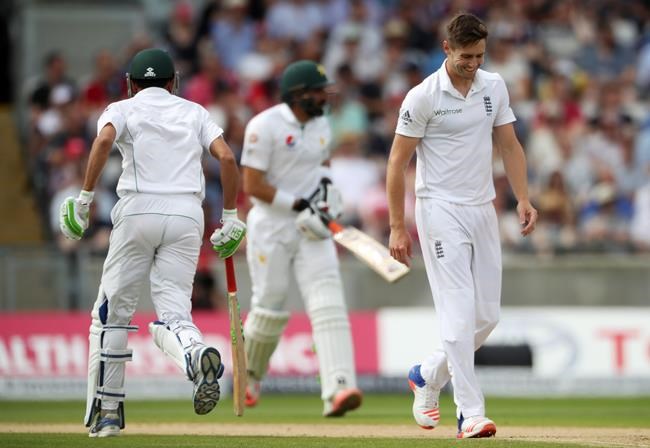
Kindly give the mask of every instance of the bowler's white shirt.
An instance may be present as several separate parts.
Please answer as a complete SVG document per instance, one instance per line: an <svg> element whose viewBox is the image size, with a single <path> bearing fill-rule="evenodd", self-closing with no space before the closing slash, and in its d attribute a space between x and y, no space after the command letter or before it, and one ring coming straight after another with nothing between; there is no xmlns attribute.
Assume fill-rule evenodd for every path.
<svg viewBox="0 0 650 448"><path fill-rule="evenodd" d="M495 192L492 177L492 128L516 121L509 104L509 97L505 83L500 75L479 69L467 96L463 97L453 86L444 64L439 69L409 91L401 106L396 133L404 136L422 138L416 147L417 156L415 190L417 197L441 199L449 202L472 205L483 204L495 199Z"/></svg>
<svg viewBox="0 0 650 448"><path fill-rule="evenodd" d="M194 194L201 200L205 197L205 183L201 161L203 154L214 140L223 134L223 130L210 119L209 114L202 106L171 94L163 88L150 87L140 91L134 97L110 104L98 119L98 133L109 122L116 128L117 136L115 142L122 156L122 172L117 187L117 193L120 198L131 193L155 194Z"/></svg>
<svg viewBox="0 0 650 448"><path fill-rule="evenodd" d="M321 177L319 173L321 164L330 158L331 131L326 117L316 117L304 123L299 122L287 104L281 103L261 112L250 121L246 128L241 165L265 172L267 182L278 189L302 198L308 197L317 187ZM260 205L268 204L253 198L254 203Z"/></svg>

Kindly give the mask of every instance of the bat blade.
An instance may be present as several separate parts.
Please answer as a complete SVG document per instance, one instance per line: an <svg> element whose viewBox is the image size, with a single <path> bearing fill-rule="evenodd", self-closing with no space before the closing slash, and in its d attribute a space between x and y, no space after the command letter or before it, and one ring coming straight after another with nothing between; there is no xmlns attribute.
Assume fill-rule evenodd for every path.
<svg viewBox="0 0 650 448"><path fill-rule="evenodd" d="M333 239L352 253L359 259L390 283L394 282L401 278L410 272L410 268L404 264L394 259L390 254L389 249L365 233L353 227L349 226L344 227L333 221L328 225L333 234Z"/></svg>
<svg viewBox="0 0 650 448"><path fill-rule="evenodd" d="M245 402L245 395L247 382L246 361L242 324L240 313L240 308L236 293L237 292L236 281L232 257L225 259L228 294L228 302L231 342L233 389L233 408L235 415L242 416L244 412Z"/></svg>

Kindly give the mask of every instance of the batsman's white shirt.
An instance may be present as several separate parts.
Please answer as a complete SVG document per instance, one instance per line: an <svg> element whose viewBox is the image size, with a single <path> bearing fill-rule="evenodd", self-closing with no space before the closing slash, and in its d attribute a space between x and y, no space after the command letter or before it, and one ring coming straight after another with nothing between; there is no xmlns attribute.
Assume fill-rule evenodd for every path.
<svg viewBox="0 0 650 448"><path fill-rule="evenodd" d="M442 67L409 92L403 102L396 130L397 134L422 139L417 147L416 196L423 198L435 198L457 203L472 205L488 203L495 197L492 175L492 128L516 121L509 104L509 98L505 83L500 75L479 69L467 97L463 97L453 86L443 63Z"/></svg>
<svg viewBox="0 0 650 448"><path fill-rule="evenodd" d="M210 119L207 111L201 106L171 94L166 89L151 87L140 91L132 98L110 104L98 120L98 132L109 122L116 130L116 144L121 153L123 171L118 182L117 193L120 198L111 213L113 224L108 255L104 264L101 289L109 301L108 322L122 324L129 321L136 306L143 283L150 281L151 296L159 319L166 322L175 320L191 322L191 291L204 229L204 222L201 202L205 195L205 186L201 161L203 155L213 141L222 135L223 130ZM100 293L98 305L104 300Z"/></svg>
<svg viewBox="0 0 650 448"><path fill-rule="evenodd" d="M292 194L296 197L308 197L316 188L320 180L319 171L323 162L329 159L330 155L331 132L327 119L323 117L314 118L303 124L298 121L287 104L281 103L270 108L254 117L247 126L241 164L265 172L267 181L278 189ZM253 204L270 209L271 205L253 198Z"/></svg>
<svg viewBox="0 0 650 448"><path fill-rule="evenodd" d="M203 154L214 140L223 134L223 130L212 121L206 109L197 104L171 94L165 89L152 87L140 91L132 98L110 104L98 120L98 132L109 122L115 127L117 135L115 142L122 156L122 173L117 184L117 194L121 198L112 214L132 215L137 213L190 214L202 224L202 213L197 216L195 200L191 212L182 201L160 201L167 195L183 195L194 196L200 202L205 198L205 181L201 162Z"/></svg>
<svg viewBox="0 0 650 448"><path fill-rule="evenodd" d="M466 98L455 89L443 63L442 67L408 93L401 107L396 133L404 136L420 138L417 148L416 183L416 222L427 274L437 312L443 349L422 361L420 370L428 383L440 388L451 378L456 406L465 418L485 414L484 399L474 372L474 351L481 346L498 322L501 290L501 254L496 213L491 202L495 196L492 175L492 128L515 121L504 80L497 74L478 70Z"/></svg>

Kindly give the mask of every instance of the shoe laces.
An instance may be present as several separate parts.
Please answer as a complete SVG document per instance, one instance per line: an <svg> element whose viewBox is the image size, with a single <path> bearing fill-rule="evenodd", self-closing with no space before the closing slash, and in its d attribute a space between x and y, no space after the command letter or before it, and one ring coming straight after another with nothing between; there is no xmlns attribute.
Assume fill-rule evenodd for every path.
<svg viewBox="0 0 650 448"><path fill-rule="evenodd" d="M439 395L439 391L430 385L426 384L424 387L415 387L418 393L423 401L423 404L426 409L434 409L439 407L439 401L438 403Z"/></svg>

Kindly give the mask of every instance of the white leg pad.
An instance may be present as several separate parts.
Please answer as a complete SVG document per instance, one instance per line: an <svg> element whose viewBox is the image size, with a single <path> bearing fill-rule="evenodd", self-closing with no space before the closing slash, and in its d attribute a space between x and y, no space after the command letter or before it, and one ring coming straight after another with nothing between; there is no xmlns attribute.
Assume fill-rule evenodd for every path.
<svg viewBox="0 0 650 448"><path fill-rule="evenodd" d="M201 333L197 327L191 321L178 321L163 322L159 321L150 323L148 327L150 332L157 347L172 359L174 362L191 381L194 375L191 368L190 355L193 349L198 346L203 345L203 338Z"/></svg>
<svg viewBox="0 0 650 448"><path fill-rule="evenodd" d="M307 291L306 306L311 323L316 351L319 362L320 375L323 400L330 400L339 389L357 388L354 360L353 345L349 320L340 281L334 280L314 282Z"/></svg>
<svg viewBox="0 0 650 448"><path fill-rule="evenodd" d="M132 350L127 348L127 335L129 331L137 331L138 326L122 325L104 325L94 315L90 329L89 346L87 403L84 424L89 427L93 422L96 415L101 409L117 411L120 417L120 426L124 428L123 402L125 398L124 384L125 374L125 362L132 360Z"/></svg>
<svg viewBox="0 0 650 448"><path fill-rule="evenodd" d="M290 313L282 311L274 311L258 307L254 307L248 315L244 327L245 348L247 360L247 367L249 376L259 381L264 377L268 369L270 359L277 346L277 345L289 319Z"/></svg>

